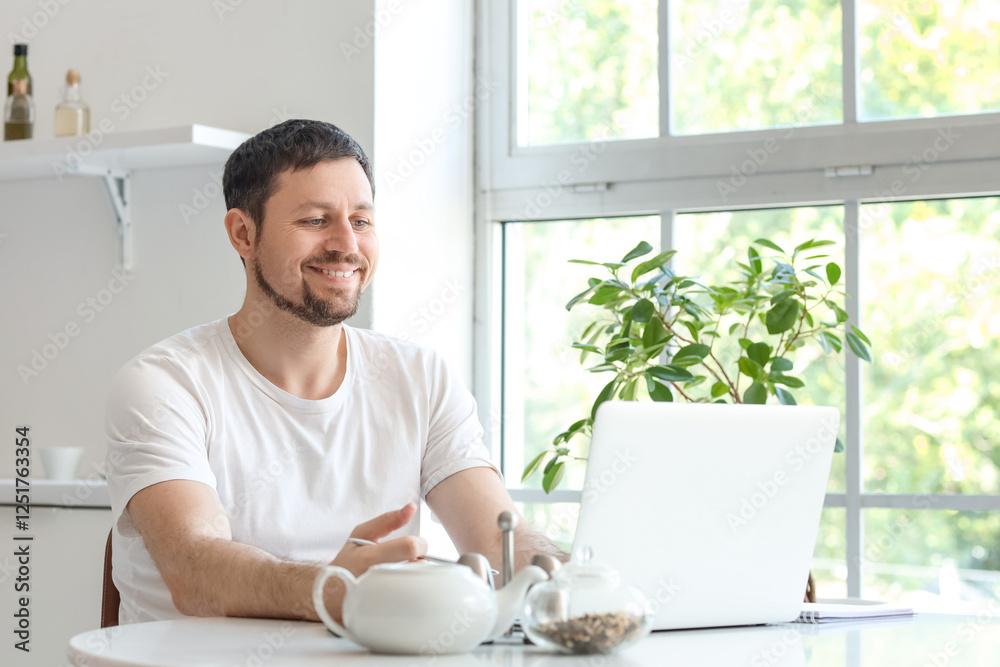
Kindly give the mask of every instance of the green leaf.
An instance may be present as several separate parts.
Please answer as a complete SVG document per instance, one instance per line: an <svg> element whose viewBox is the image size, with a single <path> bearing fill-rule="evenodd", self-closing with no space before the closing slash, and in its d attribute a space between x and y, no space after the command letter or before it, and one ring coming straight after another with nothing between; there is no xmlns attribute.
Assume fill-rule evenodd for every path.
<svg viewBox="0 0 1000 667"><path fill-rule="evenodd" d="M572 346L574 348L583 350L599 354L603 354L604 350L597 346L589 344L579 343L573 343Z"/></svg>
<svg viewBox="0 0 1000 667"><path fill-rule="evenodd" d="M871 346L871 342L860 329L853 325L851 325L851 329L860 339L866 343L866 345Z"/></svg>
<svg viewBox="0 0 1000 667"><path fill-rule="evenodd" d="M776 384L781 384L793 388L800 388L805 386L805 383L800 379L796 377L777 374L770 377L770 380Z"/></svg>
<svg viewBox="0 0 1000 667"><path fill-rule="evenodd" d="M631 401L635 400L636 382L634 378L626 382L619 393L619 399L627 401Z"/></svg>
<svg viewBox="0 0 1000 667"><path fill-rule="evenodd" d="M695 363L704 359L709 355L711 348L707 345L699 343L693 343L685 346L679 349L672 358L675 363L680 359L694 358Z"/></svg>
<svg viewBox="0 0 1000 667"><path fill-rule="evenodd" d="M605 361L609 363L626 360L634 351L634 348L630 346L624 345L613 349L610 349L605 356Z"/></svg>
<svg viewBox="0 0 1000 667"><path fill-rule="evenodd" d="M835 453L842 453L844 450L844 445L842 441L839 436L836 439L835 449Z"/></svg>
<svg viewBox="0 0 1000 667"><path fill-rule="evenodd" d="M543 475L542 486L545 492L549 493L558 486L562 479L565 469L565 462L560 462Z"/></svg>
<svg viewBox="0 0 1000 667"><path fill-rule="evenodd" d="M761 245L770 249L780 252L784 254L784 251L778 246L774 243L766 239L760 238L752 242L755 244Z"/></svg>
<svg viewBox="0 0 1000 667"><path fill-rule="evenodd" d="M535 473L540 466L544 458L552 452L548 451L544 451L534 458L524 469L521 480L523 482Z"/></svg>
<svg viewBox="0 0 1000 667"><path fill-rule="evenodd" d="M739 338L738 343L743 350L749 349L747 348L754 343L750 339L744 338Z"/></svg>
<svg viewBox="0 0 1000 667"><path fill-rule="evenodd" d="M826 265L827 280L831 286L837 283L842 275L840 267L836 264L831 262Z"/></svg>
<svg viewBox="0 0 1000 667"><path fill-rule="evenodd" d="M781 387L775 386L775 394L779 401L783 405L796 405L796 402L793 397L791 393Z"/></svg>
<svg viewBox="0 0 1000 667"><path fill-rule="evenodd" d="M590 423L589 419L584 418L573 423L567 430L568 433L574 433L581 430Z"/></svg>
<svg viewBox="0 0 1000 667"><path fill-rule="evenodd" d="M793 366L793 362L789 360L782 357L775 357L772 361L771 367L772 371L777 371L781 372L783 371L792 370Z"/></svg>
<svg viewBox="0 0 1000 667"><path fill-rule="evenodd" d="M771 305L776 305L782 301L791 297L796 293L794 289L784 289L772 296L770 300Z"/></svg>
<svg viewBox="0 0 1000 667"><path fill-rule="evenodd" d="M647 299L639 299L632 308L632 321L645 323L650 321L650 319L655 311L655 308L652 302Z"/></svg>
<svg viewBox="0 0 1000 667"><path fill-rule="evenodd" d="M614 285L609 285L605 284L597 289L591 297L589 303L596 305L603 305L615 300L621 295L622 289L620 286Z"/></svg>
<svg viewBox="0 0 1000 667"><path fill-rule="evenodd" d="M800 302L796 299L787 299L774 306L766 313L765 320L766 327L769 334L779 334L789 330L793 327L799 316L800 306Z"/></svg>
<svg viewBox="0 0 1000 667"><path fill-rule="evenodd" d="M653 249L652 245L645 241L641 241L638 245L626 254L622 259L622 263L627 263L639 257L649 253Z"/></svg>
<svg viewBox="0 0 1000 667"><path fill-rule="evenodd" d="M755 380L763 375L763 370L759 364L752 360L746 357L741 357L738 362L738 365L740 372Z"/></svg>
<svg viewBox="0 0 1000 667"><path fill-rule="evenodd" d="M654 347L658 344L663 342L668 338L668 334L661 321L658 317L652 317L643 332L642 339L643 346L649 349Z"/></svg>
<svg viewBox="0 0 1000 667"><path fill-rule="evenodd" d="M845 337L848 345L855 355L867 362L871 362L870 354L864 342L853 332L846 332Z"/></svg>
<svg viewBox="0 0 1000 667"><path fill-rule="evenodd" d="M652 400L658 402L672 402L674 399L669 387L656 381L654 388L649 393Z"/></svg>
<svg viewBox="0 0 1000 667"><path fill-rule="evenodd" d="M631 279L633 283L641 276L663 265L676 254L676 250L669 251L660 253L652 258L642 262L632 271Z"/></svg>
<svg viewBox="0 0 1000 667"><path fill-rule="evenodd" d="M575 296L567 303L565 307L567 311L571 310L573 306L579 302L585 297L593 291L595 285L592 285L591 287Z"/></svg>
<svg viewBox="0 0 1000 667"><path fill-rule="evenodd" d="M842 350L842 343L839 337L829 331L824 331L820 333L821 339L821 346L825 340L829 347L838 353ZM824 348L829 354L829 350L825 344Z"/></svg>
<svg viewBox="0 0 1000 667"><path fill-rule="evenodd" d="M838 324L846 322L849 320L849 315L839 306L837 304L829 303L830 307L835 313Z"/></svg>
<svg viewBox="0 0 1000 667"><path fill-rule="evenodd" d="M765 385L758 382L754 382L746 390L743 397L743 402L747 404L765 404L767 396L767 389Z"/></svg>
<svg viewBox="0 0 1000 667"><path fill-rule="evenodd" d="M683 368L671 365L655 365L646 369L645 373L659 380L666 382L686 382L694 379L693 375Z"/></svg>
<svg viewBox="0 0 1000 667"><path fill-rule="evenodd" d="M727 394L729 391L729 385L720 381L713 384L711 388L711 397L714 398Z"/></svg>
<svg viewBox="0 0 1000 667"><path fill-rule="evenodd" d="M832 245L836 242L829 240L818 240L812 239L801 244L794 249L795 254L807 249L825 246Z"/></svg>
<svg viewBox="0 0 1000 667"><path fill-rule="evenodd" d="M748 247L749 268L751 271L752 275L757 276L763 271L763 264L757 251L753 246Z"/></svg>
<svg viewBox="0 0 1000 667"><path fill-rule="evenodd" d="M741 322L734 322L734 323L730 325L728 332L729 335L731 335L741 326Z"/></svg>
<svg viewBox="0 0 1000 667"><path fill-rule="evenodd" d="M771 350L772 348L766 343L758 342L750 345L747 349L747 356L761 367L765 366L770 358Z"/></svg>
<svg viewBox="0 0 1000 667"><path fill-rule="evenodd" d="M591 417L592 421L596 417L596 413L599 406L604 402L608 400L613 396L618 379L616 378L611 381L602 389L594 403L592 408Z"/></svg>
<svg viewBox="0 0 1000 667"><path fill-rule="evenodd" d="M603 266L604 264L600 262L580 259L571 259L567 261L568 263L597 266Z"/></svg>
<svg viewBox="0 0 1000 667"><path fill-rule="evenodd" d="M699 340L699 336L700 332L699 327L694 323L690 321L686 320L679 320L680 324L685 326L695 341Z"/></svg>

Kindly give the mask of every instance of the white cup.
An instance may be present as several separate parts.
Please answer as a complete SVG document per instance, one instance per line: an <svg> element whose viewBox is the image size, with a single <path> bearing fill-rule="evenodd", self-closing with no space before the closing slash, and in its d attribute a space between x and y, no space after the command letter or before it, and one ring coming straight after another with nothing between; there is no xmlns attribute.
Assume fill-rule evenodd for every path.
<svg viewBox="0 0 1000 667"><path fill-rule="evenodd" d="M47 479L52 480L72 480L76 478L76 471L83 451L83 447L40 447L39 451L42 463Z"/></svg>

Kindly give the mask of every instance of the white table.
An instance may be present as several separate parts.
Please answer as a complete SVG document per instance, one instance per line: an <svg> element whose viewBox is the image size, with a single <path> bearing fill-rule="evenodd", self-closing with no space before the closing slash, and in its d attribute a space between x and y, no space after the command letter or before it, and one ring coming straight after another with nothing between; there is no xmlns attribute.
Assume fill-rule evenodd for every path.
<svg viewBox="0 0 1000 667"><path fill-rule="evenodd" d="M900 621L828 626L770 626L657 633L614 656L565 656L546 653L534 646L488 645L468 654L449 656L377 656L346 640L335 638L319 623L270 620L209 618L137 624L82 633L71 640L68 652L72 664L88 667L234 665L245 667L281 667L307 665L354 665L386 667L467 667L489 665L517 667L635 667L671 665L778 667L802 665L840 667L924 666L951 667L995 666L1000 664L1000 616L984 612L979 618L928 614Z"/></svg>

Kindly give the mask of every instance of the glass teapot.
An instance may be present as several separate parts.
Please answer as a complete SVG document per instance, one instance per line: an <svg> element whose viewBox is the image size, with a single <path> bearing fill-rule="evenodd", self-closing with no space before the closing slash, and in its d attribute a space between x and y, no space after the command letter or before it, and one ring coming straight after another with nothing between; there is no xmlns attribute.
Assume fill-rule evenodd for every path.
<svg viewBox="0 0 1000 667"><path fill-rule="evenodd" d="M652 613L645 597L639 590L622 582L618 572L609 567L592 561L592 551L589 547L578 550L569 564L555 571L550 580L537 584L531 588L526 598L522 624L525 633L537 645L567 653L585 654L610 652L638 641L650 632L652 621Z"/></svg>

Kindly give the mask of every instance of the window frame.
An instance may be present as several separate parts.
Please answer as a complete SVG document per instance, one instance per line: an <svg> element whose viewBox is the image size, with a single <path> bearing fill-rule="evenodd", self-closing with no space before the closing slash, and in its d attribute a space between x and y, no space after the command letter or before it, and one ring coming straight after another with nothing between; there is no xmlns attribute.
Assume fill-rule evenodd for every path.
<svg viewBox="0 0 1000 667"><path fill-rule="evenodd" d="M476 77L492 92L481 100L477 110L476 260L474 389L493 455L502 462L503 259L502 226L506 222L660 214L660 246L672 249L674 217L681 213L831 204L845 207L845 282L849 320L862 326L859 239L869 221L862 216L862 204L918 200L1000 195L1000 112L859 122L856 0L842 0L843 39L843 123L837 124L671 137L669 130L669 0L660 0L658 13L659 43L660 137L650 139L588 142L527 147L517 145L518 81L514 79L519 45L516 24L517 0L478 0ZM860 359L848 351L846 358L847 402L845 452L846 491L826 494L825 506L846 508L847 595L861 597L864 556L864 508L1000 511L1000 495L904 494L865 494L863 480L864 445L861 420L862 390ZM558 490L552 493L513 487L508 490L518 502L579 502L579 491ZM722 200L719 187L756 152L777 145L763 160L744 170L747 180ZM921 156L930 167L913 180L913 156Z"/></svg>

